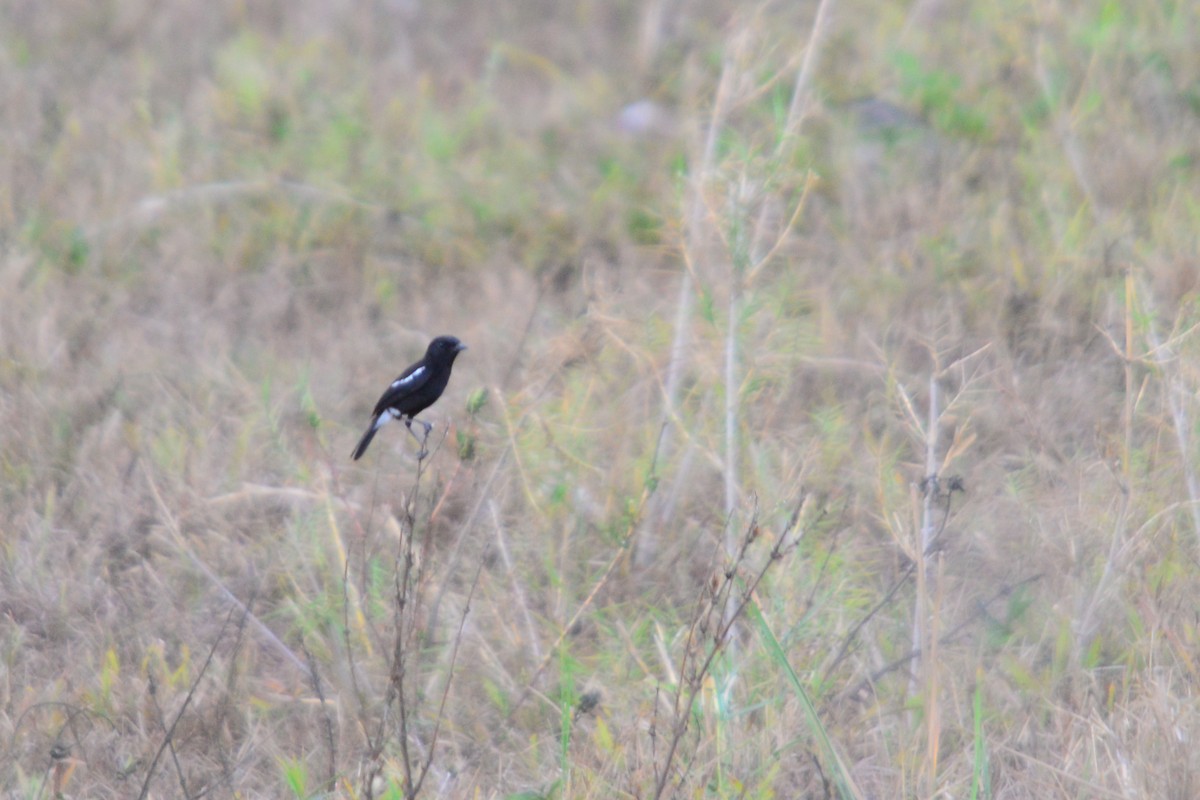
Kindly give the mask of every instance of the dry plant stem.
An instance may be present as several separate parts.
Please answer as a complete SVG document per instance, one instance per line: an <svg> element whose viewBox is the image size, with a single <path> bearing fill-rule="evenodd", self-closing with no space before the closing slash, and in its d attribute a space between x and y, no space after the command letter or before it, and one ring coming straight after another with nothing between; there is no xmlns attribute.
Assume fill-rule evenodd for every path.
<svg viewBox="0 0 1200 800"><path fill-rule="evenodd" d="M941 711L939 687L938 654L939 642L937 624L943 604L942 580L945 554L939 551L933 558L934 574L932 595L934 599L928 621L929 658L924 660L926 677L925 686L924 720L926 728L925 757L923 761L923 776L925 783L924 796L934 796L936 783L941 732Z"/></svg>
<svg viewBox="0 0 1200 800"><path fill-rule="evenodd" d="M348 512L365 550L365 536L354 506L349 502L341 485L337 460L328 449L322 445L321 449L332 487L326 489L321 499L326 513L327 522L342 570L342 645L345 651L351 689L359 704L359 721L365 723L367 703L360 688L351 633L355 628L351 622L357 622L362 642L370 653L369 623L362 611L359 592L351 596L350 565L353 547L346 544L345 539L334 512L334 498ZM317 672L315 660L310 651L303 649L314 689L325 709L325 700ZM333 745L332 723L326 710L324 717L327 727L327 744ZM334 747L331 751L331 760L336 764L336 751ZM329 781L335 781L335 772L331 769Z"/></svg>
<svg viewBox="0 0 1200 800"><path fill-rule="evenodd" d="M415 782L408 796L413 799L418 795L431 768L442 723L445 717L445 708L451 686L453 682L454 672L467 618L473 598L477 589L483 565L482 559L477 566L453 642L447 675L434 720L434 725L426 755Z"/></svg>
<svg viewBox="0 0 1200 800"><path fill-rule="evenodd" d="M799 124L807 112L811 93L810 89L821 49L824 42L830 11L832 4L831 0L821 0L818 6L802 64L798 71L785 126L785 133L790 137L797 135Z"/></svg>
<svg viewBox="0 0 1200 800"><path fill-rule="evenodd" d="M488 506L496 535L497 545L509 579L513 595L519 607L529 641L529 645L532 649L535 657L540 660L543 656L540 645L524 591L516 575L505 537L504 530L494 501L489 500Z"/></svg>
<svg viewBox="0 0 1200 800"><path fill-rule="evenodd" d="M419 710L409 704L407 680L409 666L408 657L413 652L415 641L418 584L421 580L421 566L417 564L414 545L416 536L415 507L426 460L418 458L417 471L412 488L406 500L404 508L406 531L403 548L398 555L396 592L394 602L395 645L392 658L391 678L388 695L397 705L399 717L399 746L401 751L405 794L407 798L415 797L413 773L414 769L414 758L410 748L409 730L411 717Z"/></svg>
<svg viewBox="0 0 1200 800"><path fill-rule="evenodd" d="M165 732L164 740L156 752L149 766L138 799L143 800L149 795L150 786L157 764L166 748L172 745L173 735L214 658L217 646L224 637L234 615L234 609L231 609L216 636L202 666L170 726ZM248 607L243 606L242 614L237 624L237 636L231 658L235 658L240 649L242 638L247 621L252 618ZM188 796L185 787L184 796ZM182 784L183 779L181 774L180 779Z"/></svg>
<svg viewBox="0 0 1200 800"><path fill-rule="evenodd" d="M526 347L531 330L542 302L545 291L544 283L539 283L532 306L528 314L520 336L515 347L508 366L504 372L500 382L500 388L504 389L510 385L520 363Z"/></svg>
<svg viewBox="0 0 1200 800"><path fill-rule="evenodd" d="M1131 461L1133 446L1133 425L1136 397L1134 367L1135 350L1134 313L1134 300L1129 291L1134 288L1127 273L1124 324L1124 351L1121 355L1124 369L1124 398L1123 419L1124 437L1122 454L1122 478L1128 488L1131 478Z"/></svg>
<svg viewBox="0 0 1200 800"><path fill-rule="evenodd" d="M1093 616L1102 600L1115 567L1114 561L1122 549L1121 544L1126 538L1128 515L1132 500L1131 459L1133 447L1134 387L1133 365L1134 359L1133 295L1136 286L1128 272L1126 278L1125 337L1124 355L1125 385L1123 476L1124 490L1105 565L1100 579L1074 623L1075 631L1073 658L1077 665L1089 646L1094 630ZM1154 355L1168 383L1167 394L1185 473L1185 480L1190 499L1194 533L1200 542L1200 494L1191 462L1186 423L1186 413L1177 405L1176 386L1170 377L1152 320L1147 328ZM1070 118L1060 112L1055 115L1055 130L1067 162L1085 199L1096 225L1103 226L1110 216L1092 182L1082 145L1072 129ZM1036 47L1035 70L1044 98L1050 108L1055 108L1053 85L1044 57L1046 48L1043 35L1039 34ZM1085 94L1086 86L1080 86L1079 99Z"/></svg>
<svg viewBox="0 0 1200 800"><path fill-rule="evenodd" d="M758 535L757 509L755 509L741 539L739 547L726 566L719 586L713 591L706 586L697 600L697 608L688 631L678 669L679 676L673 697L671 729L661 767L655 762L655 789L651 797L661 798L666 791L680 744L690 727L691 711L710 674L716 658L726 648L732 628L742 616L770 567L782 558L792 548L787 529L777 539L762 567L754 573L744 587L738 589L739 578L750 545Z"/></svg>
<svg viewBox="0 0 1200 800"><path fill-rule="evenodd" d="M460 475L462 474L464 462L460 460L456 463L454 471L446 482L446 484L438 500L434 505L429 517L429 521L431 524L437 520L443 507L447 500L452 495L452 491ZM443 436L443 442L448 436L449 430L447 429ZM440 450L441 443L437 446Z"/></svg>
<svg viewBox="0 0 1200 800"><path fill-rule="evenodd" d="M326 503L330 529L334 532L334 538L342 568L342 608L343 616L342 639L351 688L358 703L359 722L364 730L368 727L371 703L361 687L358 663L352 633L357 630L362 647L369 658L374 655L372 644L381 652L384 648L382 635L368 615L364 613L361 598L369 594L367 583L370 541L369 531L374 529L373 521L377 505L380 470L375 470L366 518L363 522L360 508L349 501L341 484L338 459L327 451L326 460L334 487L334 491L348 513L356 535L358 558L357 573L361 582L356 588L352 581L350 568L355 547L345 542L331 507Z"/></svg>
<svg viewBox="0 0 1200 800"><path fill-rule="evenodd" d="M864 626L881 610L890 603L899 589L908 582L916 569L916 561L910 563L905 571L893 584L887 593L865 614L855 624L845 636L837 653L822 673L821 685L826 685L831 678L833 673L849 653L851 646Z"/></svg>
<svg viewBox="0 0 1200 800"><path fill-rule="evenodd" d="M1169 366L1173 359L1169 348L1164 348L1151 315L1146 332L1154 359L1162 371L1167 384L1166 394L1183 465L1185 484L1191 504L1193 531L1200 546L1200 482L1197 478L1191 454L1189 419L1182 398L1187 396L1186 389L1172 373ZM1056 120L1055 129L1067 161L1081 190L1086 198L1096 224L1103 225L1110 215L1094 188L1087 168L1082 146L1072 130L1070 121L1059 116ZM1126 403L1126 484L1129 485L1128 460L1132 447L1132 399L1133 319L1132 298L1138 286L1130 274L1126 276ZM1049 71L1044 62L1045 44L1040 34L1036 50L1036 72L1045 100L1053 107L1054 94ZM1080 99L1084 94L1085 87L1080 87ZM1142 297L1150 297L1143 288Z"/></svg>
<svg viewBox="0 0 1200 800"><path fill-rule="evenodd" d="M685 266L681 276L664 391L663 432L660 438L660 449L665 461L670 461L673 445L671 423L678 418L677 409L686 361L694 296L694 277L691 266L702 259L700 233L704 228L705 209L704 188L712 176L717 141L724 122L733 75L733 66L727 60L723 65L708 124L698 169L693 176L686 214L686 231L682 244ZM646 536L639 546L638 559L641 563L652 558L657 547L652 536ZM671 506L660 502L655 515L659 528L666 520L665 511Z"/></svg>
<svg viewBox="0 0 1200 800"><path fill-rule="evenodd" d="M998 600L1011 596L1014 591L1042 579L1040 573L1010 585L1003 586L986 600L978 603L974 612L961 622L940 637L939 644L946 645L955 642L962 633L979 620L985 618L992 618L988 608ZM922 654L917 651L910 651L886 664L861 681L839 693L839 698L854 698L887 675L907 665Z"/></svg>
<svg viewBox="0 0 1200 800"><path fill-rule="evenodd" d="M1117 493L1119 508L1116 514L1108 552L1100 577L1086 599L1081 597L1082 607L1075 621L1072 648L1073 664L1078 665L1082 664L1083 656L1090 647L1097 628L1095 616L1105 599L1113 577L1119 572L1125 543L1131 540L1128 534L1130 524L1131 494L1126 491Z"/></svg>
<svg viewBox="0 0 1200 800"><path fill-rule="evenodd" d="M1147 288L1135 280L1132 272L1127 272L1125 283L1125 317L1123 346L1105 334L1117 355L1122 359L1125 379L1124 393L1121 492L1117 495L1121 503L1103 572L1090 596L1080 612L1075 626L1076 636L1075 656L1078 660L1090 645L1095 626L1093 618L1127 547L1139 536L1127 536L1134 481L1132 470L1135 412L1138 397L1143 388L1138 388L1134 368L1136 362L1148 360L1138 353L1135 327L1136 307L1139 294L1143 299L1141 306L1146 319L1144 335L1150 347L1149 357L1159 369L1166 384L1165 395L1170 412L1188 497L1187 503L1194 534L1200 543L1200 491L1191 457L1190 422L1186 401L1188 395L1181 379L1174 370L1177 360L1171 341L1164 342L1159 335L1154 318L1154 309Z"/></svg>
<svg viewBox="0 0 1200 800"><path fill-rule="evenodd" d="M369 716L369 701L360 684L354 645L351 637L350 612L351 607L350 594L350 575L349 570L350 560L348 556L343 563L343 573L342 577L343 591L343 619L342 638L347 664L351 687L355 697L358 701L359 720L365 729ZM360 537L364 553L366 548L365 539Z"/></svg>
<svg viewBox="0 0 1200 800"><path fill-rule="evenodd" d="M1071 120L1066 115L1054 110L1054 129L1058 136L1065 156L1078 184L1086 199L1096 222L1101 225L1109 215L1101 203L1090 177L1082 147L1077 137L1072 130ZM1035 49L1035 71L1044 100L1049 108L1056 109L1055 93L1050 71L1045 62L1045 53L1048 47L1044 40L1044 34L1038 33ZM1086 86L1080 86L1080 99L1085 93Z"/></svg>
<svg viewBox="0 0 1200 800"><path fill-rule="evenodd" d="M1172 374L1168 365L1173 360L1169 349L1164 349L1152 317L1147 326L1147 335L1155 361L1163 372L1167 385L1167 397L1183 465L1185 484L1191 504L1193 531L1200 547L1200 482L1197 478L1191 454L1189 419L1182 398L1187 396L1186 388ZM1070 121L1062 119L1060 114L1056 121L1055 129L1067 161L1098 225L1104 224L1109 216L1108 209L1102 204L1090 178L1081 144L1071 129ZM1132 363L1132 316L1131 298L1137 285L1127 273L1126 286L1126 334L1127 404L1133 401L1129 389L1132 381L1128 372ZM1049 72L1044 62L1045 43L1039 34L1036 50L1036 72L1044 99L1053 107L1054 94ZM1128 435L1132 427L1131 413L1127 408L1126 465L1131 448L1131 440ZM1081 87L1079 96L1083 96L1085 87ZM1142 296L1149 297L1143 287Z"/></svg>
<svg viewBox="0 0 1200 800"><path fill-rule="evenodd" d="M1183 471L1185 485L1190 503L1190 510L1193 527L1193 533L1200 549L1200 482L1197 478L1190 439L1192 429L1188 412L1187 399L1191 396L1176 369L1177 358L1169 342L1163 343L1159 335L1148 290L1143 285L1140 292L1146 312L1146 335L1155 362L1161 370L1166 386L1166 397L1172 420ZM1128 274L1126 296L1131 298L1135 285L1132 276ZM1131 363L1127 359L1127 369Z"/></svg>
<svg viewBox="0 0 1200 800"><path fill-rule="evenodd" d="M328 705L316 665L316 661L308 647L302 647L314 681L312 688L317 697L321 709L326 748L328 756L327 771L327 778L325 782L326 791L330 793L334 791L336 784L338 757L336 739L333 722L329 714Z"/></svg>
<svg viewBox="0 0 1200 800"><path fill-rule="evenodd" d="M929 395L928 416L925 427L925 472L921 485L923 493L920 538L920 546L915 558L918 589L914 603L911 647L914 652L928 652L929 596L930 586L926 569L927 559L937 529L935 502L939 494L938 463L938 442L940 399L936 367L929 381ZM920 661L914 665L910 679L909 696L916 695L918 676L922 666Z"/></svg>
<svg viewBox="0 0 1200 800"><path fill-rule="evenodd" d="M182 768L172 739L170 726L167 725L166 718L158 699L157 683L152 673L149 677L149 684L148 689L162 733L166 736L172 760L183 796L188 796L188 790Z"/></svg>
<svg viewBox="0 0 1200 800"><path fill-rule="evenodd" d="M738 429L740 385L737 376L737 325L741 290L738 270L734 267L729 303L729 318L725 352L725 464L724 475L725 501L724 515L726 520L725 544L727 553L732 554L736 544L733 521L738 502L739 486L738 463Z"/></svg>
<svg viewBox="0 0 1200 800"><path fill-rule="evenodd" d="M326 501L328 523L336 541L342 568L342 610L343 614L342 641L350 687L357 704L358 723L362 730L367 730L371 716L369 699L362 688L352 635L352 621L357 622L362 643L369 658L374 655L371 645L374 635L377 649L382 650L380 634L363 610L361 599L366 593L368 531L374 514L379 475L377 470L375 475L367 524L365 528L355 505L349 502L340 480L339 459L323 447L326 462L335 495L348 512L359 544L360 558L359 572L364 584L355 591L351 581L350 568L354 547L346 544L330 502ZM306 652L315 681L316 675L313 657ZM328 736L333 741L332 725L327 714L325 719L329 725ZM332 750L331 759L336 766L336 750ZM330 781L336 781L336 771L331 773Z"/></svg>
<svg viewBox="0 0 1200 800"><path fill-rule="evenodd" d="M369 760L374 764L368 775L365 790L368 797L373 796L375 779L382 770L382 753L389 734L389 720L394 709L397 729L396 737L403 777L403 794L411 800L419 794L432 768L467 616L482 571L482 561L477 567L453 643L447 674L427 744L415 739L414 727L421 711L420 691L415 687L420 669L420 651L418 645L422 628L419 623L429 541L426 535L419 554L417 547L417 503L428 456L418 457L416 475L403 504L404 534L395 561L393 611L394 637L384 711L380 718L375 735L369 742Z"/></svg>
<svg viewBox="0 0 1200 800"><path fill-rule="evenodd" d="M635 514L631 518L623 535L623 542L608 564L601 576L569 621L563 626L559 635L538 664L522 692L513 703L505 717L505 722L510 721L532 692L535 684L544 670L557 653L561 644L607 583L618 565L631 550L647 503L653 492L653 484L648 482L644 489ZM652 465L650 474L654 474L655 467Z"/></svg>
<svg viewBox="0 0 1200 800"><path fill-rule="evenodd" d="M368 738L368 760L372 765L365 779L365 792L368 798L373 797L375 780L382 771L382 755L389 733L391 714L395 707L399 728L398 745L401 752L401 763L404 773L404 789L406 797L412 797L413 773L413 757L409 747L409 716L416 711L408 705L407 686L408 655L412 649L418 575L415 546L415 505L424 471L425 459L419 457L413 485L404 502L404 517L406 528L394 562L393 624L394 632L388 683L383 711L379 718L374 736Z"/></svg>
<svg viewBox="0 0 1200 800"><path fill-rule="evenodd" d="M461 525L450 550L451 556L444 571L445 576L430 606L426 631L434 631L436 627L442 601L449 588L452 576L456 573L459 558L464 551L463 544L466 536L474 527L483 508L491 499L493 485L507 463L513 446L510 442L501 453L488 477L478 492L478 497L471 511Z"/></svg>
<svg viewBox="0 0 1200 800"><path fill-rule="evenodd" d="M822 673L820 684L827 685L836 669L847 656L851 646L864 626L883 608L888 605L900 588L907 583L917 569L918 561L913 559L904 572L878 602L855 623L845 637L837 653ZM959 633L981 616L987 616L987 606L999 598L1009 596L1016 588L1040 579L1039 574L1013 585L1004 587L985 602L979 605L976 612L940 639L940 643L948 643ZM870 682L875 682L886 674L920 656L922 651L911 648L908 653L887 665L872 675ZM952 494L945 495L946 505L939 527L933 537L935 542L945 529L949 518ZM851 692L843 693L853 695L862 689L863 685L859 684Z"/></svg>
<svg viewBox="0 0 1200 800"><path fill-rule="evenodd" d="M738 330L743 294L748 291L753 280L788 235L798 219L811 182L806 182L805 188L792 216L771 247L762 252L773 204L767 203L761 205L754 227L752 243L748 251L748 263L738 263L741 257L735 252L730 272L730 288L725 355L725 466L724 470L725 500L724 514L728 522L725 541L727 553L732 554L736 545L734 518L740 490L738 424L740 405L740 382L738 364ZM830 0L821 0L809 36L804 58L797 74L782 135L778 139L774 154L775 159L781 159L787 148L793 144L809 104L810 88L825 30ZM738 191L738 205L745 201L751 191L744 176ZM692 217L692 226L700 225L698 215ZM703 199L703 193L698 190L694 199ZM708 132L712 137L715 124ZM706 156L711 156L711 150L706 149ZM711 137L705 148L712 145Z"/></svg>
<svg viewBox="0 0 1200 800"><path fill-rule="evenodd" d="M1115 517L1115 522L1104 567L1100 577L1088 596L1080 598L1079 611L1073 623L1074 633L1071 656L1073 664L1080 665L1083 655L1090 646L1095 629L1094 616L1106 594L1109 582L1116 568L1116 561L1121 550L1121 542L1126 541L1133 489L1131 469L1136 389L1133 369L1135 340L1132 299L1127 293L1125 319L1124 388L1122 474L1120 480L1122 491L1117 493L1116 497L1120 507Z"/></svg>

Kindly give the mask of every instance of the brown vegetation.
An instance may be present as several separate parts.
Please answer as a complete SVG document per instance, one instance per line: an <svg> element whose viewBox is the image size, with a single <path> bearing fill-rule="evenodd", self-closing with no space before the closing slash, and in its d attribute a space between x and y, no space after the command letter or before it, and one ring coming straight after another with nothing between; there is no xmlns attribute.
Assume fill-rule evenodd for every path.
<svg viewBox="0 0 1200 800"><path fill-rule="evenodd" d="M0 788L11 797L1189 797L1199 795L1200 487L1196 474L1200 170L1200 21L1187 3L673 3L98 3L11 1L0 10ZM347 457L380 386L444 332L470 344L432 420L431 455L421 462L401 429L384 431L361 463Z"/></svg>

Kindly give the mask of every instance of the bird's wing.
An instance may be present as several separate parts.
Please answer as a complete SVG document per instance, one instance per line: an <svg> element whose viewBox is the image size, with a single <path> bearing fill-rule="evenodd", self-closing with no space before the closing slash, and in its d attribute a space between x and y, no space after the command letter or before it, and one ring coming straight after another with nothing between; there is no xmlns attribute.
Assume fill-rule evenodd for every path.
<svg viewBox="0 0 1200 800"><path fill-rule="evenodd" d="M391 384L378 401L374 411L374 415L379 415L386 409L396 404L401 400L415 392L425 385L431 377L431 368L422 360L409 367L397 378Z"/></svg>

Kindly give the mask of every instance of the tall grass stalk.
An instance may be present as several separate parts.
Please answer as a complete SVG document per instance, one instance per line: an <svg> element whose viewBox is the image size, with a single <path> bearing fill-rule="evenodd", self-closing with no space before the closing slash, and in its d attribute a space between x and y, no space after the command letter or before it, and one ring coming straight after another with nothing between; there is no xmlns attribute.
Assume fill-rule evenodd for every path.
<svg viewBox="0 0 1200 800"><path fill-rule="evenodd" d="M723 63L705 132L703 143L690 176L684 212L685 225L681 247L684 265L681 273L665 379L661 430L658 447L663 463L671 463L674 453L674 426L680 423L679 398L687 364L694 301L696 265L707 261L708 254L704 243L707 229L705 191L715 169L716 146L724 125L734 73L732 64L728 58ZM650 563L658 551L657 533L674 513L674 505L668 501L677 495L673 492L660 493L651 514L656 523L638 542L635 559L640 564ZM686 480L686 474L677 474L675 481Z"/></svg>
<svg viewBox="0 0 1200 800"><path fill-rule="evenodd" d="M1126 296L1132 295L1136 291L1141 300L1145 322L1145 333L1151 358L1160 370L1165 387L1164 393L1168 406L1179 453L1184 485L1189 501L1189 509L1198 555L1200 555L1200 480L1197 476L1191 440L1192 430L1189 401L1195 395L1185 384L1179 369L1179 359L1175 352L1171 341L1164 341L1159 333L1152 299L1148 289L1134 280L1132 273L1126 273Z"/></svg>
<svg viewBox="0 0 1200 800"><path fill-rule="evenodd" d="M929 377L927 417L923 427L924 441L924 472L920 485L922 495L919 546L915 555L917 588L912 616L911 645L912 651L918 654L912 666L909 690L910 697L917 694L918 676L922 674L921 665L926 662L931 639L928 627L931 621L929 596L932 588L927 567L931 548L938 525L935 504L939 496L938 451L940 420L940 392L937 365Z"/></svg>

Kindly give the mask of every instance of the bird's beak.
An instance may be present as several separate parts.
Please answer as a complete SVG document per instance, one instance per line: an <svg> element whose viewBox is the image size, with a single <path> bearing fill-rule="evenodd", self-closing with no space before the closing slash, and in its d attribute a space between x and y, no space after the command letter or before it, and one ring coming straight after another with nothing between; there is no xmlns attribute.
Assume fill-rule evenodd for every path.
<svg viewBox="0 0 1200 800"><path fill-rule="evenodd" d="M455 348L455 352L460 352L469 349L468 346L460 342Z"/></svg>

